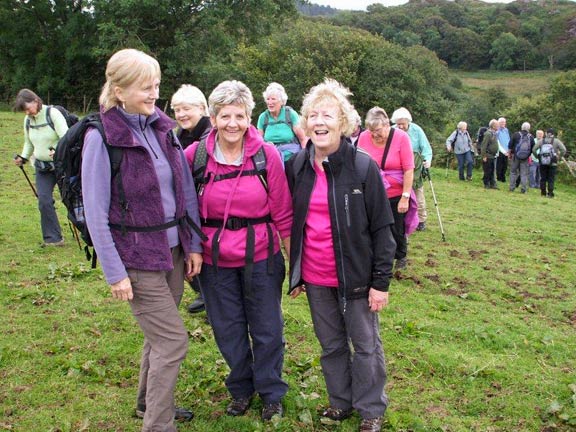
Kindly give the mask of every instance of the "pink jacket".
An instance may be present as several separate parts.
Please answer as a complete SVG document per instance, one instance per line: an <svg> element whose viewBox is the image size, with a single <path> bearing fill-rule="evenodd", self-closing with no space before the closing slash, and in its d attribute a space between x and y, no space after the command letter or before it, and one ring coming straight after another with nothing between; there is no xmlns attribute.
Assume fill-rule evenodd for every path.
<svg viewBox="0 0 576 432"><path fill-rule="evenodd" d="M251 125L244 136L244 152L242 166L237 166L218 164L214 158L215 141L217 130L213 129L207 137L206 148L208 155L205 176L211 176L198 198L201 224L207 219L227 220L231 217L255 219L270 215L275 254L280 250L278 234L283 238L289 237L292 223L292 213L291 198L280 155L274 146L264 142L257 129ZM236 230L222 229L219 240L219 248L218 267L244 267L246 260L247 227ZM216 176L240 170L242 171L254 169L252 157L263 145L266 158L268 193L257 175L241 176L214 182ZM255 224L255 244L254 263L268 258L268 231L265 223ZM202 230L209 240L203 242L203 260L208 264L212 264L212 249L215 234L219 228L203 226ZM185 149L185 154L191 169L198 144L198 141Z"/></svg>

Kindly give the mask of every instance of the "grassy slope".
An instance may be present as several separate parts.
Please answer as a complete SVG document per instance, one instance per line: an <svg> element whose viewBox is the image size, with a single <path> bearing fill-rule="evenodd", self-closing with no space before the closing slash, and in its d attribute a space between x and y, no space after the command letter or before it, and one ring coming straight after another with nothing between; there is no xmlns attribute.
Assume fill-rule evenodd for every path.
<svg viewBox="0 0 576 432"><path fill-rule="evenodd" d="M575 430L576 358L576 302L574 290L576 280L575 191L560 184L556 200L542 199L534 189L528 195L481 189L479 170L471 184L457 181L457 172L434 169L432 173L447 240L442 242L429 185L426 185L429 211L429 230L410 237L410 267L403 277L392 281L390 307L381 314L381 332L388 362L390 407L386 419L385 431L506 431ZM0 112L0 180L2 184L0 230L0 431L137 431L141 422L132 418L141 335L126 305L112 300L99 270L91 271L68 234L66 247L58 250L41 249L36 204L21 172L9 160L21 147L21 117ZM273 429L283 431L357 431L357 416L338 425L322 424L316 411L327 402L318 361L318 345L313 334L305 298L284 299L287 348L284 372L291 387L286 399L287 417L267 428L259 422L256 408L246 418L229 418L223 415L227 396L223 383L226 371L205 319L181 311L191 335L190 352L184 363L177 391L178 404L194 407L198 416L192 423L180 426L181 431L249 431ZM192 295L188 289L184 302L190 302ZM62 205L57 208L64 221Z"/></svg>
<svg viewBox="0 0 576 432"><path fill-rule="evenodd" d="M509 72L483 71L472 72L458 71L452 71L463 83L467 91L472 93L492 88L503 88L511 99L519 96L540 94L546 92L549 86L550 80L559 74L558 72L544 71L531 71L523 72L519 71Z"/></svg>

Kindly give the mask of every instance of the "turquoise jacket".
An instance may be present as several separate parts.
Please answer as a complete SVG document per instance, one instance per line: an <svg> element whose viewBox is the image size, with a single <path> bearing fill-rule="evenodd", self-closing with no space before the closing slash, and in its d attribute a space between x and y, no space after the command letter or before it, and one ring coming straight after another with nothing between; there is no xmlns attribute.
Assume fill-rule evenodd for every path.
<svg viewBox="0 0 576 432"><path fill-rule="evenodd" d="M410 138L411 143L413 152L420 153L425 161L431 162L433 154L431 146L427 137L425 133L421 127L415 123L411 122L407 132Z"/></svg>

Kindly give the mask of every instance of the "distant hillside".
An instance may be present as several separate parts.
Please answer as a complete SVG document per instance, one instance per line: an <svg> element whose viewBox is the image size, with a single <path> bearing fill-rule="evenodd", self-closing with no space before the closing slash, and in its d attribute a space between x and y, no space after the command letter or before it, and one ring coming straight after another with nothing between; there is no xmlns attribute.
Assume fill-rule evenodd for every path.
<svg viewBox="0 0 576 432"><path fill-rule="evenodd" d="M339 9L333 8L329 6L324 6L312 3L305 3L297 0L296 5L298 12L306 16L332 16L337 15L340 11Z"/></svg>
<svg viewBox="0 0 576 432"><path fill-rule="evenodd" d="M368 11L342 11L326 18L333 24L364 29L403 46L421 45L435 52L439 58L447 63L449 67L465 70L490 69L497 70L576 69L576 3L568 0L519 0L508 4L483 2L478 0L411 0L405 5L388 7L378 4L369 5Z"/></svg>

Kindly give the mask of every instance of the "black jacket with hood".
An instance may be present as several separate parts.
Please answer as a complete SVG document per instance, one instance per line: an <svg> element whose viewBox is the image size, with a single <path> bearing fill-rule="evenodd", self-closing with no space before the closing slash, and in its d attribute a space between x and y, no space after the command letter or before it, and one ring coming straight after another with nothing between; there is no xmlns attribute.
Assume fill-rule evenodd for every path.
<svg viewBox="0 0 576 432"><path fill-rule="evenodd" d="M394 219L378 167L368 154L356 148L343 138L337 151L327 157L323 164L327 176L328 188L328 201L338 281L339 297L346 300L367 297L370 287L382 291L388 291L396 246L391 230ZM302 284L301 265L305 224L312 192L315 184L316 174L313 167L314 149L310 140L306 149L287 162L286 169L290 189L292 194L294 215L291 234L290 269L290 291ZM358 163L355 163L355 158L367 158L362 165L367 167L365 174L357 172Z"/></svg>

